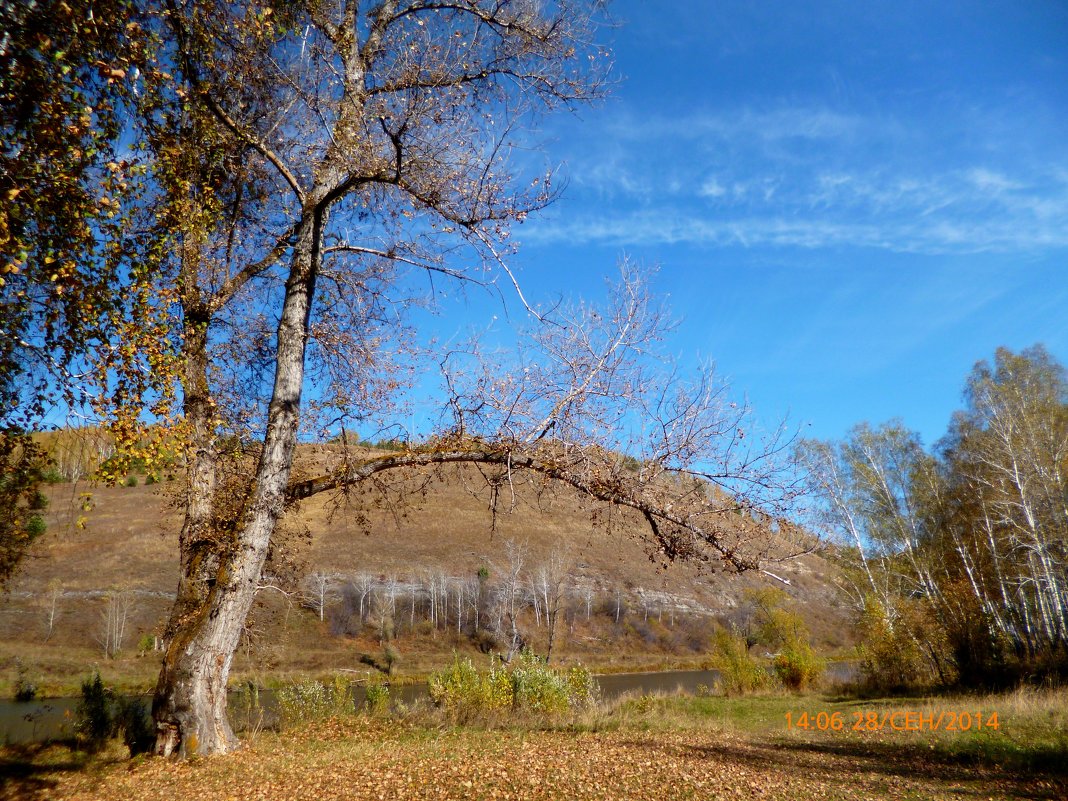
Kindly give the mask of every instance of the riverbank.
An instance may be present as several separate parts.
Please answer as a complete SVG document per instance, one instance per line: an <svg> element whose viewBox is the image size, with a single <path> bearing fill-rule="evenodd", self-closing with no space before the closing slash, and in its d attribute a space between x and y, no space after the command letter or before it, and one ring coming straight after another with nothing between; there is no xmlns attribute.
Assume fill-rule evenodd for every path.
<svg viewBox="0 0 1068 801"><path fill-rule="evenodd" d="M791 801L801 798L850 799L1062 799L1068 792L1068 692L1023 691L1009 695L936 699L846 699L820 695L747 697L633 696L561 718L512 720L502 725L447 726L430 708L387 719L358 715L311 724L289 731L252 733L238 754L177 764L157 759L126 760L117 746L94 757L55 746L0 750L0 767L6 780L0 798L140 800L203 797L245 799L409 798L414 799L757 799Z"/></svg>
<svg viewBox="0 0 1068 801"><path fill-rule="evenodd" d="M0 643L0 699L13 697L20 677L19 664L36 687L38 699L74 698L79 697L81 682L98 671L106 685L120 695L139 695L153 691L159 674L161 654L124 654L114 659L102 659L99 652L89 648L65 649L60 653L42 646L26 647L16 643ZM278 664L254 665L239 651L228 685L235 690L251 683L263 688L274 688L312 679L329 681L338 672L355 682L386 678L394 686L425 683L430 675L448 666L457 655L470 657L476 664L488 663L489 658L466 642L443 638L443 642L427 639L419 644L421 650L406 644L404 664L391 676L386 677L374 663L376 656L369 643L353 642L345 659L330 651L330 659L316 660L314 652L306 651L305 665ZM705 652L686 655L627 652L601 656L563 650L552 662L563 668L581 664L599 675L702 670L708 666L710 656Z"/></svg>
<svg viewBox="0 0 1068 801"><path fill-rule="evenodd" d="M0 744L27 744L72 736L81 692L77 695L36 699L25 702L0 699ZM624 696L685 694L706 696L718 686L719 672L713 669L679 669L675 670L594 673L598 697L608 704ZM239 732L251 727L273 726L276 719L276 692L283 682L263 684L237 685L231 690L229 706L231 722ZM387 680L391 701L409 706L429 699L426 681L408 677ZM824 676L824 687L833 687L855 678L855 663L842 661L829 664ZM341 676L351 682L350 690L357 709L364 704L366 682L353 681L350 673ZM109 686L113 696L127 699L140 698L148 708L151 702L150 694L124 692Z"/></svg>
<svg viewBox="0 0 1068 801"><path fill-rule="evenodd" d="M331 640L335 649L318 652L310 647L304 649L302 663L250 660L245 652L238 651L228 684L233 691L253 684L261 688L274 688L309 680L329 681L338 673L354 683L386 679L393 687L425 683L430 675L447 667L458 656L471 658L476 665L488 665L491 656L474 648L467 637L424 637L416 642L399 641L403 658L392 676L383 674L373 640ZM34 685L37 699L79 698L82 682L98 671L105 685L118 695L135 696L150 693L157 683L162 657L159 653L124 652L116 658L103 659L98 649L65 647L56 649L45 644L26 644L0 641L0 699L14 698L20 682L26 680ZM567 643L554 653L553 664L560 667L584 666L597 675L647 674L674 671L699 671L708 669L712 658L707 649L687 654L651 653L625 649L604 653L579 651ZM833 666L854 664L855 653L850 649L822 653L832 667L830 678L833 682L844 678L833 671Z"/></svg>

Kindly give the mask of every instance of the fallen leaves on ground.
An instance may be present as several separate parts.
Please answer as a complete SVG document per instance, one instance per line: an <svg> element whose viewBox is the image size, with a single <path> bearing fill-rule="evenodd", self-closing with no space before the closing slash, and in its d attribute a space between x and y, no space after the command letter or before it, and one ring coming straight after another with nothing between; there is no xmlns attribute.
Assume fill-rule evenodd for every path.
<svg viewBox="0 0 1068 801"><path fill-rule="evenodd" d="M420 728L402 723L353 719L326 723L283 734L262 734L236 754L181 763L156 759L110 764L91 771L56 770L9 780L0 798L99 799L126 801L216 799L286 799L320 801L335 799L425 799L550 800L682 799L795 801L808 798L833 799L1001 799L1021 797L1054 798L1064 787L1045 789L1039 780L924 765L922 758L896 759L865 747L839 748L833 742L753 736L719 731L633 731L591 732Z"/></svg>

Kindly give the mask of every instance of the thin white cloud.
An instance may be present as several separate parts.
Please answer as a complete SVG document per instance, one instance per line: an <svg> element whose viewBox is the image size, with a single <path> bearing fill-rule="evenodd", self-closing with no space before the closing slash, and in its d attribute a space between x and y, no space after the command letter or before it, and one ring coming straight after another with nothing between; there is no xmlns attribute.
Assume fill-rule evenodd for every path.
<svg viewBox="0 0 1068 801"><path fill-rule="evenodd" d="M619 114L607 124L607 133L614 141L697 140L733 140L741 138L769 142L793 139L830 140L856 136L864 130L869 121L860 116L845 114L821 107L785 106L766 110L744 108L718 112L701 112L678 116L637 116L626 113Z"/></svg>
<svg viewBox="0 0 1068 801"><path fill-rule="evenodd" d="M522 231L522 239L530 244L587 243L616 247L688 244L705 247L771 247L812 249L834 247L859 247L906 253L943 254L961 254L991 252L1030 252L1037 249L1068 248L1068 226L1061 225L1021 228L1012 220L949 220L918 216L899 220L835 221L819 216L759 216L725 220L684 214L672 209L648 209L611 216L593 215L572 217L565 221L544 220Z"/></svg>
<svg viewBox="0 0 1068 801"><path fill-rule="evenodd" d="M697 194L702 197L713 198L718 198L727 194L727 190L715 177L710 177L704 181L698 189ZM677 187L679 185L676 181Z"/></svg>
<svg viewBox="0 0 1068 801"><path fill-rule="evenodd" d="M979 190L992 192L998 194L1005 191L1025 189L1026 185L1011 179L996 171L980 167L969 170L967 177Z"/></svg>
<svg viewBox="0 0 1068 801"><path fill-rule="evenodd" d="M870 247L902 252L953 253L1027 251L1068 246L1068 148L1055 153L1032 151L1020 142L972 136L969 148L955 146L962 130L983 131L979 120L957 121L960 130L905 125L890 118L849 115L818 107L782 107L763 111L742 109L676 118L620 116L607 122L602 133L589 139L595 144L572 158L569 171L577 188L611 203L571 202L571 218L565 222L543 221L523 233L528 241L598 242L615 246L690 243L708 246Z"/></svg>

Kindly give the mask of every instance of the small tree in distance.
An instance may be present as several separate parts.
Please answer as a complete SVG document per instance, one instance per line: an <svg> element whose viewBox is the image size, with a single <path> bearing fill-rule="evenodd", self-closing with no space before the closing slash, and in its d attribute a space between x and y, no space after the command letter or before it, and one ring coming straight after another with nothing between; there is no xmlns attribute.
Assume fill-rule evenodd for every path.
<svg viewBox="0 0 1068 801"><path fill-rule="evenodd" d="M324 621L327 603L334 593L335 577L322 571L316 571L305 576L302 587L301 598L302 605L312 610L318 615L320 622Z"/></svg>

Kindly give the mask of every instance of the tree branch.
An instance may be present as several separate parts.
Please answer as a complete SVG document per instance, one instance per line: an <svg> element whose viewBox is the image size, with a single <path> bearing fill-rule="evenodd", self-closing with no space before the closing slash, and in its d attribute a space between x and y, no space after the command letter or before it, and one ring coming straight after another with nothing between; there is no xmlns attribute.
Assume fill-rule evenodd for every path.
<svg viewBox="0 0 1068 801"><path fill-rule="evenodd" d="M507 446L495 446L473 439L470 447L445 447L439 450L412 451L370 458L348 467L345 471L290 484L285 495L290 503L324 492L354 486L385 471L448 464L489 464L503 467L511 471L528 470L559 482L600 501L629 508L641 513L650 525L655 539L670 559L685 555L706 563L710 561L707 555L684 548L660 528L665 524L712 548L730 569L741 572L759 567L758 561L740 554L721 541L720 532L708 530L674 508L672 503L662 504L640 494L641 487L630 488L616 476L606 479L571 471L566 461L552 458L553 454L543 456L520 453ZM717 512L709 505L692 511L701 513Z"/></svg>
<svg viewBox="0 0 1068 801"><path fill-rule="evenodd" d="M261 259L247 265L238 272L226 280L221 288L212 297L209 303L209 309L214 312L226 305L233 296L248 282L269 268L281 258L283 254L291 248L299 221L293 223L285 233L279 236L269 253Z"/></svg>
<svg viewBox="0 0 1068 801"><path fill-rule="evenodd" d="M485 286L484 282L479 281L464 272L402 256L391 250L381 250L369 247L345 244L340 244L323 248L323 255L338 253L355 253L373 256L410 265L429 272L436 272L461 281L470 282L480 286Z"/></svg>
<svg viewBox="0 0 1068 801"><path fill-rule="evenodd" d="M202 87L198 87L200 96L219 120L237 136L254 148L274 166L291 187L299 203L303 206L306 198L305 193L296 177L288 167L276 153L257 137L236 123L214 98L208 90Z"/></svg>

